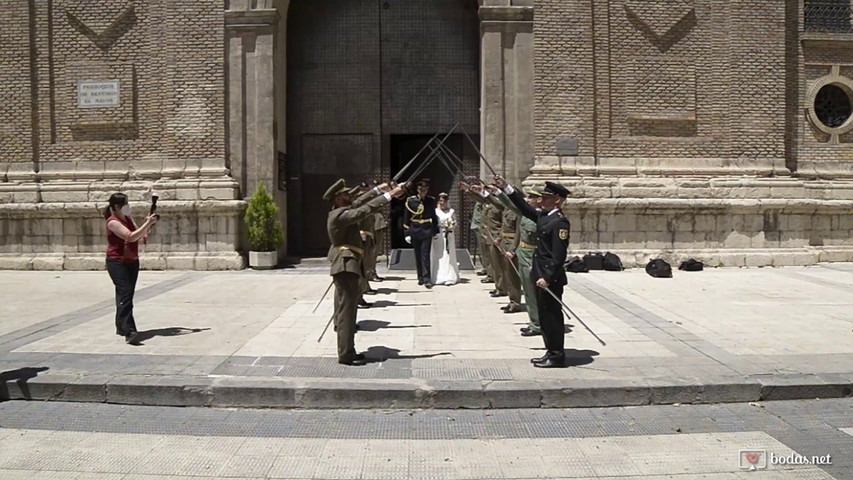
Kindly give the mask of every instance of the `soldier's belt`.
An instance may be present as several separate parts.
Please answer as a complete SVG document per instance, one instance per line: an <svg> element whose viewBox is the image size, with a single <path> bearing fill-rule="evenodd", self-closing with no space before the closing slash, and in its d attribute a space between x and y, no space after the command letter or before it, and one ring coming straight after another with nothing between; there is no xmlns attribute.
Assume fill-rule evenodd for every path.
<svg viewBox="0 0 853 480"><path fill-rule="evenodd" d="M526 249L530 249L535 250L535 245L532 245L523 241L520 241L520 247Z"/></svg>
<svg viewBox="0 0 853 480"><path fill-rule="evenodd" d="M513 233L501 233L501 237L507 239L514 239L516 235Z"/></svg>
<svg viewBox="0 0 853 480"><path fill-rule="evenodd" d="M411 219L411 221L417 223L421 224L428 223L432 223L432 219Z"/></svg>
<svg viewBox="0 0 853 480"><path fill-rule="evenodd" d="M345 251L347 250L352 251L362 256L364 252L361 248L349 245L342 245L340 246L335 246L334 248L339 251Z"/></svg>
<svg viewBox="0 0 853 480"><path fill-rule="evenodd" d="M364 230L360 231L360 234L371 237L374 237L374 235L373 233L368 231L362 231Z"/></svg>

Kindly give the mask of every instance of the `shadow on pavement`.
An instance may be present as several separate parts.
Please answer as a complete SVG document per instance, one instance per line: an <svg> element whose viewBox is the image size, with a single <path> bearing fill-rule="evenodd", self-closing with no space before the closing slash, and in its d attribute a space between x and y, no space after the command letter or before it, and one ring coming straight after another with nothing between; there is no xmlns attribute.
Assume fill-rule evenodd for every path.
<svg viewBox="0 0 853 480"><path fill-rule="evenodd" d="M167 337L180 336L210 330L210 328L196 328L174 327L169 327L167 328L155 329L138 332L134 345L142 345L142 342L146 341L158 336Z"/></svg>
<svg viewBox="0 0 853 480"><path fill-rule="evenodd" d="M566 364L571 367L574 366L580 366L589 364L594 362L594 357L599 355L600 353L596 351L590 350L564 349L566 357Z"/></svg>
<svg viewBox="0 0 853 480"><path fill-rule="evenodd" d="M416 359L431 358L446 355L453 355L449 352L443 352L431 354L409 355L400 355L400 350L383 346L371 346L364 352L366 359L366 363L374 363L383 362L389 359Z"/></svg>
<svg viewBox="0 0 853 480"><path fill-rule="evenodd" d="M48 370L50 367L26 367L8 371L0 372L0 401L9 400L10 397L7 385L7 381L15 381L18 385L18 387L25 398L30 398L30 393L27 385L27 381L33 378L37 377L38 373Z"/></svg>
<svg viewBox="0 0 853 480"><path fill-rule="evenodd" d="M372 303L372 308L377 308L392 307L396 306L400 307L423 306L428 306L432 305L428 303L414 304L404 304L393 301L378 300Z"/></svg>
<svg viewBox="0 0 853 480"><path fill-rule="evenodd" d="M359 331L374 332L380 329L396 329L419 328L428 328L433 326L431 325L391 325L391 323L386 321L372 320L362 320L356 323Z"/></svg>
<svg viewBox="0 0 853 480"><path fill-rule="evenodd" d="M389 295L399 291L396 289L391 288L387 288L381 287L383 288L376 288L376 294L379 295Z"/></svg>

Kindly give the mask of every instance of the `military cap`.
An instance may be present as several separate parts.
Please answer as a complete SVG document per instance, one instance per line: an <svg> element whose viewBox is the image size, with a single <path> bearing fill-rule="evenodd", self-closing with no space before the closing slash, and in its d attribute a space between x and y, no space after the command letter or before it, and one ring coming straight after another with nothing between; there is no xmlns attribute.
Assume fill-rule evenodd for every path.
<svg viewBox="0 0 853 480"><path fill-rule="evenodd" d="M539 187L530 187L526 189L526 192L527 196L540 197L542 196L542 193Z"/></svg>
<svg viewBox="0 0 853 480"><path fill-rule="evenodd" d="M355 186L346 191L351 195L355 195L360 194L361 190L362 192L362 187L360 186Z"/></svg>
<svg viewBox="0 0 853 480"><path fill-rule="evenodd" d="M430 186L430 179L426 178L419 180L416 184L416 186L421 187L421 186L428 187Z"/></svg>
<svg viewBox="0 0 853 480"><path fill-rule="evenodd" d="M543 195L551 195L558 196L562 198L567 198L570 194L569 190L559 184L550 181L546 181L544 190L542 192Z"/></svg>
<svg viewBox="0 0 853 480"><path fill-rule="evenodd" d="M324 194L323 199L327 201L332 201L337 195L346 191L346 185L345 180L342 178L335 182L332 186L330 186Z"/></svg>

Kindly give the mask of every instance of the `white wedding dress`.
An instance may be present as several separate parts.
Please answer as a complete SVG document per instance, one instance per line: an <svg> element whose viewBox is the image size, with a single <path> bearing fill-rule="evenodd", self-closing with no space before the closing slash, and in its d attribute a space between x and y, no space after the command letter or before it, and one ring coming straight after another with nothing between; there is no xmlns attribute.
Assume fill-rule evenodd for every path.
<svg viewBox="0 0 853 480"><path fill-rule="evenodd" d="M434 285L452 285L457 283L459 279L459 269L457 259L455 245L454 230L456 226L456 222L453 209L450 209L446 212L438 208L436 212L439 224L440 232L437 238L433 240L431 252L431 280Z"/></svg>

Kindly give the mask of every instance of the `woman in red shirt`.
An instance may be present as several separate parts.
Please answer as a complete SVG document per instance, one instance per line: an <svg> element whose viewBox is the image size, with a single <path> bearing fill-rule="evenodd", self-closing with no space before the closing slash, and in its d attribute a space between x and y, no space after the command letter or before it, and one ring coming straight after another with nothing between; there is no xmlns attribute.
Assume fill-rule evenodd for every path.
<svg viewBox="0 0 853 480"><path fill-rule="evenodd" d="M133 315L133 299L139 271L138 246L139 239L146 239L150 229L157 221L158 215L149 215L141 227L137 227L131 216L131 211L127 196L121 193L114 193L109 200L109 205L104 213L106 221L108 246L107 251L106 267L115 286L116 302L116 333L125 337L127 343L135 343L138 334Z"/></svg>

